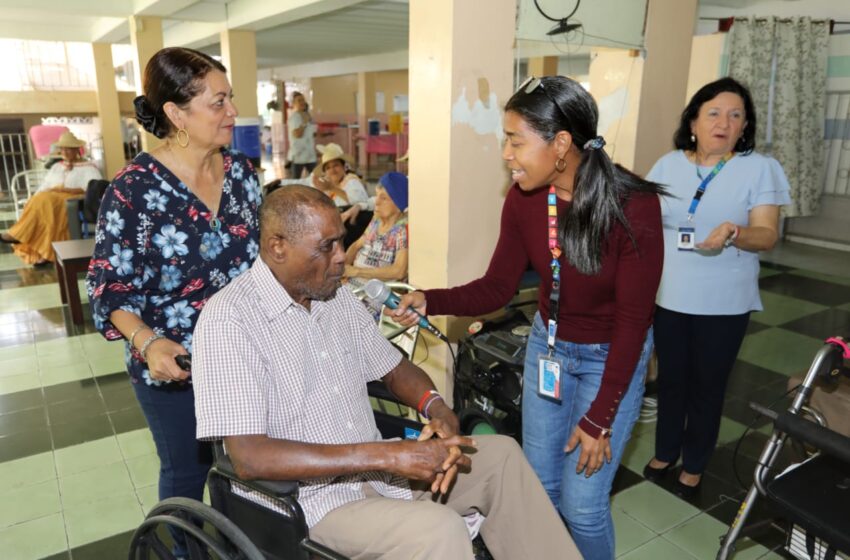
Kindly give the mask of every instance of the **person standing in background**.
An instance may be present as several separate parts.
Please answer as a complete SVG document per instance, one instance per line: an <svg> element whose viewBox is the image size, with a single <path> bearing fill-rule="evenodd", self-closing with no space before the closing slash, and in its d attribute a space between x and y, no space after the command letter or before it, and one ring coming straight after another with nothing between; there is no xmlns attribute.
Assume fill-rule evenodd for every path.
<svg viewBox="0 0 850 560"><path fill-rule="evenodd" d="M660 158L647 177L669 187L672 196L662 199L662 217L664 229L664 267L653 325L658 365L658 417L654 458L644 467L644 478L659 482L681 456L683 465L675 489L680 496L692 497L698 490L718 437L726 385L747 329L750 312L762 309L759 293L759 252L772 249L778 238L780 206L790 203L789 184L778 161L755 152L756 115L749 91L733 78L724 78L703 86L687 104L674 137L675 150Z"/></svg>
<svg viewBox="0 0 850 560"><path fill-rule="evenodd" d="M289 117L287 124L289 139L289 148L288 159L291 163L290 173L292 179L300 179L304 173L310 174L316 166L317 158L315 144L315 126L308 111L308 106L304 95L299 92L294 92L292 98L293 109Z"/></svg>

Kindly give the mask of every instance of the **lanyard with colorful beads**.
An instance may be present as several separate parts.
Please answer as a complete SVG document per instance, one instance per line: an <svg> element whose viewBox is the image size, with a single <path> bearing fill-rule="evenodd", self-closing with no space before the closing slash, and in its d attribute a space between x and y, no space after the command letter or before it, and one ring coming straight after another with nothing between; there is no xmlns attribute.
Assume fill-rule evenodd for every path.
<svg viewBox="0 0 850 560"><path fill-rule="evenodd" d="M558 238L558 224L556 188L551 184L548 195L548 247L552 257L550 265L552 272L552 289L550 295L550 301L547 344L550 357L554 356L557 327L557 319L559 311L560 285L560 263L559 259L562 253Z"/></svg>

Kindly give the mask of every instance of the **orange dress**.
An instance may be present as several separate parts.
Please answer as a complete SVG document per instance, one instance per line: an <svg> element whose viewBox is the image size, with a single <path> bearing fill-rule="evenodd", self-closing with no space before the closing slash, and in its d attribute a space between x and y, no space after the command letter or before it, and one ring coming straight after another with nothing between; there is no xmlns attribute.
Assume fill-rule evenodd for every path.
<svg viewBox="0 0 850 560"><path fill-rule="evenodd" d="M19 219L9 230L9 234L20 242L12 246L15 254L28 264L35 264L42 260L55 261L55 254L52 247L52 242L70 239L66 207L66 200L73 198L82 198L83 195L49 190L43 190L35 194L26 205Z"/></svg>
<svg viewBox="0 0 850 560"><path fill-rule="evenodd" d="M100 171L91 161L78 161L71 165L59 161L51 167L42 184L26 205L19 219L7 232L21 243L13 245L13 252L28 264L35 264L41 261L55 261L55 254L52 248L52 242L70 239L66 206L66 201L72 198L82 198L90 180L103 178ZM54 191L53 187L63 187L71 189L79 189L83 192L73 193Z"/></svg>

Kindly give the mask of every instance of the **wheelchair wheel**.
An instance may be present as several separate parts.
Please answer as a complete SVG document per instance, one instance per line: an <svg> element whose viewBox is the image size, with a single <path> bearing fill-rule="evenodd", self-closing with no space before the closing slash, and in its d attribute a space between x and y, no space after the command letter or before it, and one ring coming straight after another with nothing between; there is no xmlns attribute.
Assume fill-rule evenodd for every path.
<svg viewBox="0 0 850 560"><path fill-rule="evenodd" d="M169 498L158 503L149 513L146 518L133 534L129 552L129 560L147 560L156 558L162 560L178 560L163 537L171 531L181 531L185 537L189 560L264 560L264 556L259 550L237 526L218 511L198 501L186 498Z"/></svg>

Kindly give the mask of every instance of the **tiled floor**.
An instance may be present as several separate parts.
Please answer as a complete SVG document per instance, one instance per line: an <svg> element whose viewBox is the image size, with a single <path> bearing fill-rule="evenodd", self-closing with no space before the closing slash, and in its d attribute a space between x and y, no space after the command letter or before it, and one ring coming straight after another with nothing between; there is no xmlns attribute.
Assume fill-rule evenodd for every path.
<svg viewBox="0 0 850 560"><path fill-rule="evenodd" d="M70 328L68 312L62 308L53 268L27 268L3 246L0 251L0 557L8 560L124 558L132 531L157 499L158 462L146 424L123 371L122 344L105 342L93 329L90 322L76 332ZM706 474L703 493L686 502L671 493L672 478L661 487L643 480L639 473L653 453L654 422L637 424L617 478L613 506L617 537L617 557L624 559L714 559L720 537L733 517L743 493L734 473L749 482L756 458L767 436L766 421L756 422L735 456L736 443L754 415L746 405L752 399L767 405L783 394L788 377L807 368L823 337L850 330L850 257L818 249L813 257L805 248L787 247L780 252L785 264L764 264L762 288L766 311L754 315L729 386L719 446ZM777 558L783 535L774 528L741 542L736 559ZM795 257L806 263L805 271L787 266ZM758 519L770 514L757 508Z"/></svg>

